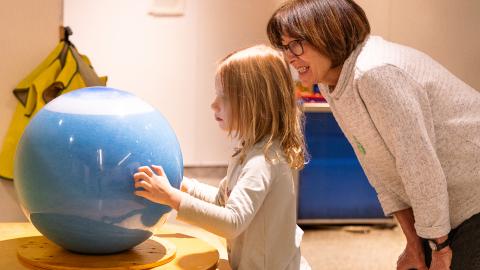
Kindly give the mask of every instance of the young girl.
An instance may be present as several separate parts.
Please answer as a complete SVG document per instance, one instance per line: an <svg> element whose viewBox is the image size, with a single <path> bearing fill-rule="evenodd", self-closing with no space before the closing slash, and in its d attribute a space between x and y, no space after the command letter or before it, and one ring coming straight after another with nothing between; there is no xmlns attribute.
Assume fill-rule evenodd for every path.
<svg viewBox="0 0 480 270"><path fill-rule="evenodd" d="M230 54L219 64L216 75L216 97L211 106L219 126L231 136L238 139L240 143L229 164L226 177L221 181L219 189L184 178L180 187L183 192L171 187L161 167L155 165L140 167L134 177L136 187L144 190L137 190L135 194L155 202L167 205L178 211L178 219L200 227L227 239L227 247L230 265L234 269L309 269L308 263L301 257L299 247L303 232L296 225L296 200L292 173L292 169L301 169L304 164L304 140L301 132L300 113L295 100L292 80L288 67L281 54L269 47L260 45Z"/></svg>

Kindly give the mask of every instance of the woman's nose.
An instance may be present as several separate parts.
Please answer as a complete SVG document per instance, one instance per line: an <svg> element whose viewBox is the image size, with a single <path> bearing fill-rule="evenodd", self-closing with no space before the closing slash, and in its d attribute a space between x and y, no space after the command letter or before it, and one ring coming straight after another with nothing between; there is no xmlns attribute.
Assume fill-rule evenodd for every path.
<svg viewBox="0 0 480 270"><path fill-rule="evenodd" d="M290 50L287 50L283 51L283 53L284 57L287 62L287 63L291 64L295 58L297 58L297 56L295 56Z"/></svg>

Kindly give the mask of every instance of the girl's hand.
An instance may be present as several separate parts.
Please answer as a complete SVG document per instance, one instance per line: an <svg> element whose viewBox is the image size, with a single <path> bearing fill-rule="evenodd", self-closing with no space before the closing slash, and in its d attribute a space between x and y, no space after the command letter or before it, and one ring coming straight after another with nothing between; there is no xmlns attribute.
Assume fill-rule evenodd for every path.
<svg viewBox="0 0 480 270"><path fill-rule="evenodd" d="M142 197L154 202L170 206L176 210L178 210L181 200L181 192L171 186L169 181L166 175L161 166L151 165L152 169L147 166L143 166L138 168L138 172L134 174L135 188L143 188L143 190L135 190L135 195Z"/></svg>
<svg viewBox="0 0 480 270"><path fill-rule="evenodd" d="M449 270L450 268L452 257L452 251L450 247L446 247L439 251L433 251L432 254L432 260L431 265L429 269L432 270Z"/></svg>

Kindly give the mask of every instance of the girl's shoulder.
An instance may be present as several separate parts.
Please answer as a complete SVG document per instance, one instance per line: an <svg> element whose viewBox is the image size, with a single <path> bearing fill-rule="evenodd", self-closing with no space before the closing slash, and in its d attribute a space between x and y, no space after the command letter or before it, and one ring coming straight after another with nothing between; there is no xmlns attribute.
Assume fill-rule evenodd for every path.
<svg viewBox="0 0 480 270"><path fill-rule="evenodd" d="M284 152L277 141L267 144L266 140L262 140L251 147L250 149L246 150L245 154L242 159L241 152L238 150L234 152L238 153L234 155L229 162L230 166L235 167L240 166L245 167L246 165L251 166L271 166L280 165L284 163L287 164Z"/></svg>
<svg viewBox="0 0 480 270"><path fill-rule="evenodd" d="M265 151L264 145L258 144L247 152L242 163L239 158L233 158L227 173L233 180L239 177L245 177L251 179L258 179L265 183L270 182L270 183L277 182L277 179L288 177L292 178L292 172L278 144L274 144Z"/></svg>
<svg viewBox="0 0 480 270"><path fill-rule="evenodd" d="M287 163L285 157L285 155L278 142L274 141L273 143L269 145L265 142L261 142L256 144L251 150L247 152L246 157L244 163L250 166L266 166L264 167L280 166Z"/></svg>

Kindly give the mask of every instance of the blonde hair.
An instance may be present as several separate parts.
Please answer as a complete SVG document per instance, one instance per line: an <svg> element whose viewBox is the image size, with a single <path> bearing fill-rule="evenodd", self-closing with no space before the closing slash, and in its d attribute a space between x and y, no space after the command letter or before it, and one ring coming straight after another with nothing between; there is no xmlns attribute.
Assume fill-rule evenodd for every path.
<svg viewBox="0 0 480 270"><path fill-rule="evenodd" d="M318 50L332 61L332 67L336 67L342 64L356 47L366 39L370 32L370 26L364 10L352 0L291 0L286 2L278 9L275 12L270 19L267 26L267 33L272 45L279 48L282 44L282 35L287 35L293 38L306 40Z"/></svg>
<svg viewBox="0 0 480 270"><path fill-rule="evenodd" d="M231 53L220 62L217 71L217 78L225 96L230 104L230 114L232 120L228 129L230 135L240 140L241 146L234 155L240 155L240 162L244 161L247 152L258 142L265 140L265 145L263 149L266 158L270 163L279 157L269 155L269 150L275 141L278 142L290 167L294 169L300 169L304 167L306 151L302 132L303 122L303 115L297 104L294 93L294 85L288 65L281 54L272 48L264 45L258 45L243 50Z"/></svg>

